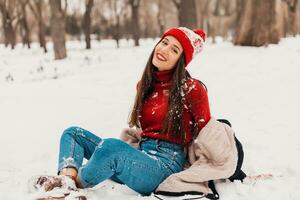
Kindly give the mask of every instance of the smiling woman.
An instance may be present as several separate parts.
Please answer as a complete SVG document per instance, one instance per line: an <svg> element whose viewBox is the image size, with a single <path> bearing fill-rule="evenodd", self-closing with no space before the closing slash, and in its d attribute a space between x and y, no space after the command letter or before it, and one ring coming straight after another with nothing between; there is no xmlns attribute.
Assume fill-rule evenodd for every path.
<svg viewBox="0 0 300 200"><path fill-rule="evenodd" d="M201 51L205 38L205 34L201 29L193 30L183 27L178 28L172 28L168 30L162 35L161 39L156 45L148 60L141 79L137 85L137 93L134 106L130 118L129 125L142 128L141 136L164 140L182 145L187 145L191 140L193 131L197 132L201 130L210 119L210 112L207 94L205 87L196 80L191 77L186 68L194 56ZM157 94L155 98L151 98L153 94Z"/></svg>
<svg viewBox="0 0 300 200"><path fill-rule="evenodd" d="M159 71L169 70L175 67L175 65L183 51L183 49L180 43L175 37L171 36L166 36L164 39L159 42L155 48L154 53L154 55L152 61L153 65L158 68Z"/></svg>
<svg viewBox="0 0 300 200"><path fill-rule="evenodd" d="M192 142L192 138L196 136L199 132L211 119L210 111L206 89L201 83L191 77L186 68L194 56L199 53L205 40L205 33L201 30L192 30L182 27L169 29L165 32L151 53L140 81L137 85L137 92L130 118L128 123L130 127L135 127L140 130L139 136L140 140L138 147L136 148L119 139L111 138L104 139L80 127L71 127L65 130L61 136L58 169L58 176L54 179L60 183L67 183L63 177L68 176L79 187L85 188L92 187L109 178L117 182L125 184L134 190L144 195L149 195L171 174L182 171L186 160L186 154L184 150ZM52 189L58 185L53 186L51 177L40 177L37 182L38 187L47 190ZM84 166L83 163L85 157L88 161Z"/></svg>

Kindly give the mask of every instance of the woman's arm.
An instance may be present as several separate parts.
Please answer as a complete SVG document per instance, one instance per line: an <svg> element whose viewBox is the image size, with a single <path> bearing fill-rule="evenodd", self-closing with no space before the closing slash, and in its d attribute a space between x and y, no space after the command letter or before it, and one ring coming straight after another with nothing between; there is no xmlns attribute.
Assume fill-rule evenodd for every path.
<svg viewBox="0 0 300 200"><path fill-rule="evenodd" d="M207 92L203 85L198 81L194 79L190 79L188 80L187 81L187 87L186 96L188 104L189 109L195 121L195 124L197 129L197 133L207 124L211 117L209 104Z"/></svg>

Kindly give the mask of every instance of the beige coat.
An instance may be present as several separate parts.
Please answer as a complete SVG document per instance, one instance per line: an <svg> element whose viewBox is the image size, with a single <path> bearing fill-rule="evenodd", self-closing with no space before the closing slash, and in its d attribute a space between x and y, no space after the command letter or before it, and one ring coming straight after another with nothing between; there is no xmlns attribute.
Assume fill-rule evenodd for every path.
<svg viewBox="0 0 300 200"><path fill-rule="evenodd" d="M155 191L175 192L173 193L192 191L203 192L204 194L213 193L208 186L208 181L213 180L229 178L230 176L234 174L237 164L238 158L233 129L226 124L219 122L212 117L205 127L202 128L197 137L186 150L188 153L188 160L190 164L186 169L178 173L173 174L166 178L158 187ZM135 147L138 147L138 143L141 139L138 131L134 129L125 129L121 135L121 139Z"/></svg>

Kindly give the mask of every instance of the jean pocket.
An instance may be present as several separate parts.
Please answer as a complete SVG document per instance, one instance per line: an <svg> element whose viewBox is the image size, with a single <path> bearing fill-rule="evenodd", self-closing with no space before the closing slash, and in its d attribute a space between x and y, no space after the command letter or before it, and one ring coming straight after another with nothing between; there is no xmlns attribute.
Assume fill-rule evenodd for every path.
<svg viewBox="0 0 300 200"><path fill-rule="evenodd" d="M164 164L168 166L169 169L173 172L178 172L182 170L184 165L185 159L184 153L180 150L174 150L169 148L158 146L156 147L158 152L160 155L160 157L164 158L163 160Z"/></svg>
<svg viewBox="0 0 300 200"><path fill-rule="evenodd" d="M165 157L169 159L170 160L180 163L182 163L185 158L183 157L185 157L183 151L179 150L172 149L165 147L164 147L157 145L156 148L158 152L164 155L163 157Z"/></svg>

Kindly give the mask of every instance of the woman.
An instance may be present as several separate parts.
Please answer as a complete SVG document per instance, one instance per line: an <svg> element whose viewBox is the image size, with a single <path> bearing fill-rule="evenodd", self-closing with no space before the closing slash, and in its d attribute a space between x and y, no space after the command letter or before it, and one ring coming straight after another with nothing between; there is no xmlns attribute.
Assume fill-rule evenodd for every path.
<svg viewBox="0 0 300 200"><path fill-rule="evenodd" d="M191 78L186 68L194 56L201 51L205 38L205 33L200 30L193 31L183 27L169 29L165 32L151 54L144 71L141 79L137 85L137 92L134 105L129 122L130 127L141 128L141 140L137 149L121 140L112 138L103 139L79 127L72 127L65 130L61 137L60 146L58 174L70 177L74 180L77 186L83 188L92 187L109 178L113 180L124 184L143 195L147 195L154 191L162 181L172 174L181 171L186 160L184 149L201 129L210 119L210 110L206 90L201 83ZM57 185L43 177L38 180L38 184L46 190L50 190ZM83 158L88 160L86 164L82 166ZM55 178L59 180L59 176Z"/></svg>

